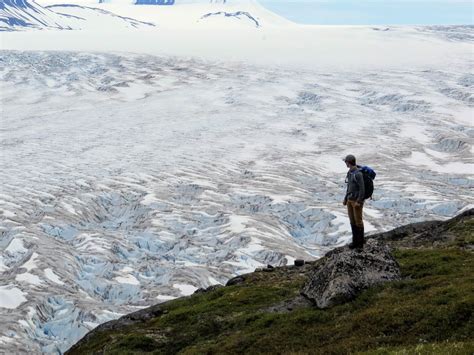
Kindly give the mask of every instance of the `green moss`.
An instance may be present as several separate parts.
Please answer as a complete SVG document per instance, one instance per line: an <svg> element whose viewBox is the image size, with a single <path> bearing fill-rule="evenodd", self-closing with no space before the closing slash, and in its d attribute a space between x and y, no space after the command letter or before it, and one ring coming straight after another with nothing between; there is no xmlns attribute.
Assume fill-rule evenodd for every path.
<svg viewBox="0 0 474 355"><path fill-rule="evenodd" d="M447 341L442 343L433 343L427 344L423 343L409 347L387 348L380 348L365 352L357 353L360 355L417 355L457 355L474 354L474 342L470 341L466 342L451 342Z"/></svg>
<svg viewBox="0 0 474 355"><path fill-rule="evenodd" d="M140 353L147 352L151 352L157 347L158 343L150 337L142 335L136 334L132 334L120 338L116 343L117 344L113 347L117 349L122 349L120 353L125 355L126 351L130 353L142 352ZM114 352L118 354L119 352Z"/></svg>
<svg viewBox="0 0 474 355"><path fill-rule="evenodd" d="M465 247L472 246L474 245L474 217L460 222L451 222L451 227L450 225L449 231L454 237L454 242L451 244L463 248Z"/></svg>

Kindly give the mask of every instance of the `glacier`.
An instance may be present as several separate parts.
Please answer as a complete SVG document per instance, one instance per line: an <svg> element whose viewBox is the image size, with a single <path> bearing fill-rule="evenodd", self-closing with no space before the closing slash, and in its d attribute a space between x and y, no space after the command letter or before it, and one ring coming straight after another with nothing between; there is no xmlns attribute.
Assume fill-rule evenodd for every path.
<svg viewBox="0 0 474 355"><path fill-rule="evenodd" d="M472 199L472 144L474 131L470 123L455 119L457 110L471 103L445 94L448 87L468 94L471 75L456 70L371 73L320 73L277 68L132 54L1 51L2 152L0 209L2 292L21 292L25 301L8 311L0 307L3 345L6 349L34 352L63 352L89 330L101 323L144 306L189 293L194 289L224 282L229 278L267 264L283 265L297 258L314 259L350 239L342 200L345 168L340 158L349 150L378 170L375 199L366 203L367 229L380 232L413 221L449 217L468 207ZM420 164L418 153L429 159ZM447 139L464 144L443 144ZM441 169L455 163L457 168Z"/></svg>

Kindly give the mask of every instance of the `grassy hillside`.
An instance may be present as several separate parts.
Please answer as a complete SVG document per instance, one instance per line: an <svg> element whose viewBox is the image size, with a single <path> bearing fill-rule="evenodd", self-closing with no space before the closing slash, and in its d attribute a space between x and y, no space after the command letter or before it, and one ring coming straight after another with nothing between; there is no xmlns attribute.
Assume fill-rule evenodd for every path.
<svg viewBox="0 0 474 355"><path fill-rule="evenodd" d="M111 323L94 331L70 350L69 354L139 354L144 353L165 354L180 353L184 354L243 353L337 354L348 353L385 354L474 354L474 260L473 256L474 236L474 217L472 211L448 222L438 222L376 236L395 247L394 254L401 267L403 280L368 289L352 301L323 311L303 302L290 311L280 306L300 295L299 291L306 278L305 273L313 266L276 268L272 271L261 271L246 275L243 283L175 300L150 308L147 316L136 317L127 324ZM428 232L436 234L431 239Z"/></svg>

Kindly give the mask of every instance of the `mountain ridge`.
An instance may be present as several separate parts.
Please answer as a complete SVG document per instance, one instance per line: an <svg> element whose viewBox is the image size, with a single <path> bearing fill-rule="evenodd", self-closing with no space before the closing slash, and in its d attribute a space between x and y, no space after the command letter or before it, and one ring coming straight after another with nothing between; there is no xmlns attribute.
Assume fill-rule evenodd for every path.
<svg viewBox="0 0 474 355"><path fill-rule="evenodd" d="M67 25L64 17L42 6L33 0L5 0L0 3L0 31L12 31L19 28L24 29L33 29L46 28L65 29L69 30L71 27Z"/></svg>
<svg viewBox="0 0 474 355"><path fill-rule="evenodd" d="M288 24L288 21L266 9L257 2L252 0L238 1L178 1L171 3L152 3L148 0L142 2L136 1L105 1L87 2L74 0L66 1L51 1L37 2L33 0L6 0L0 4L0 31L10 31L40 29L73 30L101 30L112 31L125 28L145 28L161 26L175 27L203 25L224 28L228 27L259 28L264 24Z"/></svg>

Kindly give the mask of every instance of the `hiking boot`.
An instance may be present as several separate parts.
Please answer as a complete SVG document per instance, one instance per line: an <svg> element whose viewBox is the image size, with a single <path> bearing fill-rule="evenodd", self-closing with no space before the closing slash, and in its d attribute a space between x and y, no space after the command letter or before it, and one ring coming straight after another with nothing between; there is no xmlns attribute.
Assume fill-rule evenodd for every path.
<svg viewBox="0 0 474 355"><path fill-rule="evenodd" d="M352 249L356 248L357 244L357 240L358 230L356 225L352 225L351 223L352 237L352 242L347 246L351 249Z"/></svg>
<svg viewBox="0 0 474 355"><path fill-rule="evenodd" d="M362 249L365 242L364 237L364 229L363 225L362 227L355 226L356 231L356 235L355 244L355 248Z"/></svg>

